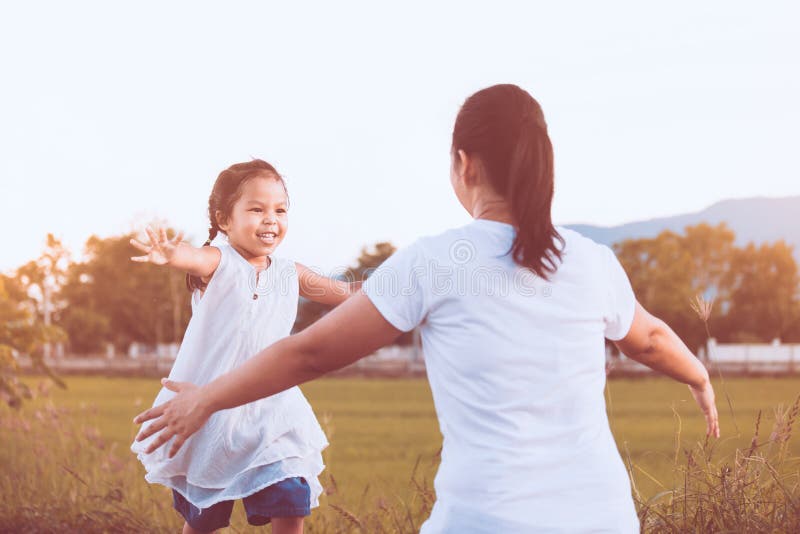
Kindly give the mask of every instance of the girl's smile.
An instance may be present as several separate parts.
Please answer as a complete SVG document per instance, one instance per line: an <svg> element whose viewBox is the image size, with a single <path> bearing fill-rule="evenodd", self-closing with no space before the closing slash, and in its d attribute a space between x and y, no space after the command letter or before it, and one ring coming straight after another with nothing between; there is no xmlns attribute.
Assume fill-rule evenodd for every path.
<svg viewBox="0 0 800 534"><path fill-rule="evenodd" d="M282 183L270 175L250 179L242 185L240 198L233 205L230 216L226 218L220 213L218 217L220 229L225 232L231 245L246 259L256 267L263 267L267 261L266 257L273 253L284 237L288 229L288 196Z"/></svg>

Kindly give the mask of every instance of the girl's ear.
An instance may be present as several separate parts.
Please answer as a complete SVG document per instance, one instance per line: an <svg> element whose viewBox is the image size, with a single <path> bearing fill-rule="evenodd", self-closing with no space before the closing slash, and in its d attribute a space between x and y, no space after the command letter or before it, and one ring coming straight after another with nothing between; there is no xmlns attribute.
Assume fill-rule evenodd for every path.
<svg viewBox="0 0 800 534"><path fill-rule="evenodd" d="M219 229L227 234L228 228L228 221L224 214L218 209L215 213L216 222Z"/></svg>

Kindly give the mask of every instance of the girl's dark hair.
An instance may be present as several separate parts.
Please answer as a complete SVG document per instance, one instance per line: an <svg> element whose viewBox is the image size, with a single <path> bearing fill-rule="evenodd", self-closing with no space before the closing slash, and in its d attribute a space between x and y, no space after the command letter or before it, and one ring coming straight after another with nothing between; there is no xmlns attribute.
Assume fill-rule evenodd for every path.
<svg viewBox="0 0 800 534"><path fill-rule="evenodd" d="M504 84L486 88L470 96L458 112L453 131L452 148L454 156L460 150L477 159L484 174L495 191L503 197L510 206L517 233L510 250L516 263L527 268L546 280L555 271L561 259L561 252L553 241L558 239L563 249L564 241L551 222L551 206L554 193L554 175L553 152L542 110L537 101L528 93L516 85Z"/></svg>
<svg viewBox="0 0 800 534"><path fill-rule="evenodd" d="M272 165L260 159L253 159L252 161L233 164L218 175L209 198L208 213L210 223L208 239L203 246L209 246L217 234L224 231L220 229L216 215L219 210L224 219L230 218L233 206L240 197L244 184L253 178L262 177L267 177L277 180L286 191L286 184L282 177ZM190 292L196 289L205 290L206 284L197 276L186 274L186 286Z"/></svg>

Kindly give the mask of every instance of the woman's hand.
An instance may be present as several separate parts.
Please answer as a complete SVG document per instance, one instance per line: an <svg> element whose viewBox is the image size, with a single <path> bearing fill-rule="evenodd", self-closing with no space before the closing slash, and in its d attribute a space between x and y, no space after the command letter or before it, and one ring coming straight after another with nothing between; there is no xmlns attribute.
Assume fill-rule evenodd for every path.
<svg viewBox="0 0 800 534"><path fill-rule="evenodd" d="M150 240L150 245L146 244L134 239L129 240L131 244L146 255L130 257L132 261L141 262L149 262L158 265L164 265L170 263L178 247L181 243L183 239L183 233L178 233L172 240L168 239L165 228L158 228L158 232L150 227L146 227L146 232Z"/></svg>
<svg viewBox="0 0 800 534"><path fill-rule="evenodd" d="M167 379L162 379L162 385L178 394L172 400L141 413L134 418L134 423L140 424L153 419L156 420L136 436L136 441L141 441L160 431L159 435L148 447L145 452L149 454L161 446L174 436L176 438L169 452L169 458L174 456L188 438L203 426L213 412L203 401L202 389L191 383L171 381Z"/></svg>
<svg viewBox="0 0 800 534"><path fill-rule="evenodd" d="M719 439L720 432L717 409L715 403L715 396L713 388L710 381L706 381L703 385L698 387L690 385L688 386L692 394L703 413L705 417L707 426L707 436L713 436Z"/></svg>

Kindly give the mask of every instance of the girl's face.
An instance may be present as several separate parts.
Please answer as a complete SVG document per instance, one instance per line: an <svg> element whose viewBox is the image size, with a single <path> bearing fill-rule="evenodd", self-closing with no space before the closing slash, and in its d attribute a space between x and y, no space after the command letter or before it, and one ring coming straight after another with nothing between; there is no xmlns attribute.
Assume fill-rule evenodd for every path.
<svg viewBox="0 0 800 534"><path fill-rule="evenodd" d="M235 203L227 220L218 212L219 226L226 234L231 245L246 259L256 266L263 266L266 256L271 255L283 239L288 229L288 197L281 182L270 176L251 178L242 187L241 196Z"/></svg>

